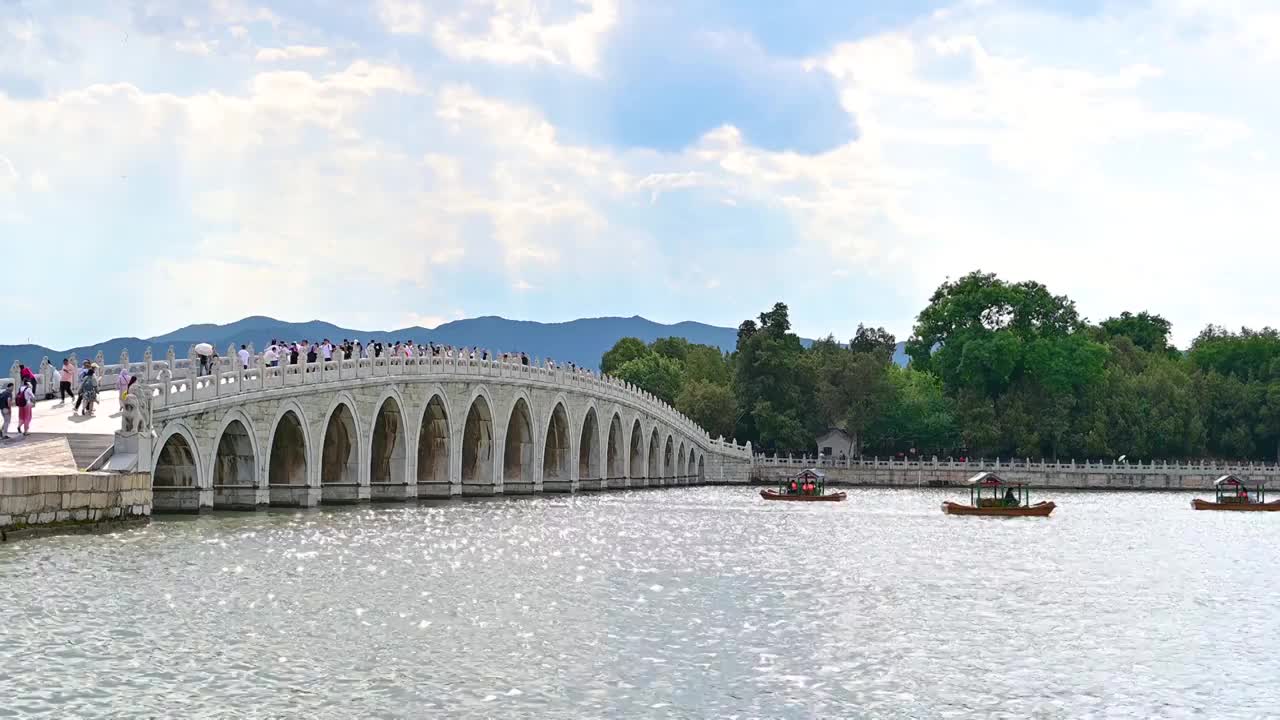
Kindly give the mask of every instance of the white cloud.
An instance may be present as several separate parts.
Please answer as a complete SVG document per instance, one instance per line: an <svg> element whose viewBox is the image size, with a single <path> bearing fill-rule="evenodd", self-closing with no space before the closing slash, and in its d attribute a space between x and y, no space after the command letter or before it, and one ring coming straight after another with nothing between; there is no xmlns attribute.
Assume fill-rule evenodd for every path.
<svg viewBox="0 0 1280 720"><path fill-rule="evenodd" d="M547 290L649 277L671 297L754 302L762 281L802 267L815 284L892 286L921 301L942 278L980 267L1018 279L1035 278L1075 297L1092 316L1146 307L1172 315L1183 339L1208 320L1262 324L1280 296L1267 271L1280 261L1273 244L1280 213L1268 192L1280 179L1265 160L1280 151L1270 120L1280 102L1264 92L1274 72L1269 19L1257 3L1166 0L1083 19L1020 10L1013 2L966 4L889 32L838 45L803 66L830 77L858 132L857 139L814 155L763 149L732 124L713 129L683 150L671 152L589 145L570 139L531 103L501 100L448 78L446 63L426 69L373 48L343 67L253 65L324 58L354 45L251 4L221 0L206 17L174 4L183 28L134 58L96 51L55 61L56 49L109 33L53 23L2 24L12 42L0 57L38 69L50 93L38 99L0 98L0 223L36 218L54 186L63 207L120 200L122 174L164 204L169 244L137 253L156 283L145 290L176 301L147 304L145 321L164 326L262 312L295 317L381 312L376 325L403 319L403 307L427 308L421 324L438 323L454 303L517 291L530 305ZM533 64L598 74L604 44L619 22L616 2L446 1L380 0L375 11L387 31L429 38L447 58L504 65ZM784 217L736 247L702 249L698 229L713 230L719 211ZM207 85L184 91L162 74L138 81L139 56L150 66L214 67ZM646 229L670 207L678 207L689 230ZM187 51L216 44L217 55L193 59ZM895 309L903 330L916 306ZM473 294L458 300L459 276Z"/></svg>
<svg viewBox="0 0 1280 720"><path fill-rule="evenodd" d="M331 48L319 46L291 45L281 48L262 48L256 53L255 58L258 62L272 62L299 59L315 59L329 56L332 52Z"/></svg>
<svg viewBox="0 0 1280 720"><path fill-rule="evenodd" d="M390 32L400 34L415 34L423 32L427 28L430 15L425 4L414 0L377 0L377 13L380 20Z"/></svg>
<svg viewBox="0 0 1280 720"><path fill-rule="evenodd" d="M476 60L505 65L548 63L567 66L583 73L595 73L605 38L617 24L619 16L618 0L562 0L555 2L540 0L480 0L464 3L430 3L423 0L380 0L376 9L379 19L390 32L400 34L429 34L437 48L450 57L463 60Z"/></svg>
<svg viewBox="0 0 1280 720"><path fill-rule="evenodd" d="M214 48L210 43L200 40L187 40L185 41L175 41L173 44L174 49L183 53L201 56L206 56L210 55Z"/></svg>

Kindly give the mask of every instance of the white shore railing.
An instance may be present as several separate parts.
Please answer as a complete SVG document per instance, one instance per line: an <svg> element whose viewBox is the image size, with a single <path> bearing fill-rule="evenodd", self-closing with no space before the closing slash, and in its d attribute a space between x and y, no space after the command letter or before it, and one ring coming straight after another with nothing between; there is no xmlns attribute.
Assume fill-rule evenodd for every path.
<svg viewBox="0 0 1280 720"><path fill-rule="evenodd" d="M149 348L140 362L132 362L124 352L118 363L106 365L101 351L94 360L100 391L115 389L121 370L127 367L130 376L139 378L137 384L150 389L152 412L215 399L296 386L337 385L353 380L376 377L401 378L432 376L445 380L462 376L480 381L486 378L520 378L641 405L656 419L692 437L701 437L708 446L721 454L737 456L749 462L752 457L751 445L710 437L706 431L662 400L628 382L602 374L581 369L549 368L531 358L530 364L433 355L321 360L311 363L268 365L260 353L251 353L248 369L242 368L231 347L227 355L216 358L206 374L201 375L199 358L192 352L185 358L177 358L171 346L164 360L154 359ZM40 395L58 390L60 369L44 358L37 373ZM79 390L79 359L73 355L69 358L77 368L72 380L73 390ZM20 378L16 361L10 370L15 384Z"/></svg>
<svg viewBox="0 0 1280 720"><path fill-rule="evenodd" d="M752 460L753 465L765 467L812 468L956 470L967 470L975 472L1006 470L1024 470L1030 472L1064 471L1071 472L1140 472L1147 473L1170 472L1198 472L1226 474L1263 473L1280 474L1280 464L1269 464L1262 462L1238 462L1207 459L1183 461L1111 462L1037 460L1021 459L980 458L965 460L941 459L936 458L913 460L887 458L791 457L769 456L757 453Z"/></svg>

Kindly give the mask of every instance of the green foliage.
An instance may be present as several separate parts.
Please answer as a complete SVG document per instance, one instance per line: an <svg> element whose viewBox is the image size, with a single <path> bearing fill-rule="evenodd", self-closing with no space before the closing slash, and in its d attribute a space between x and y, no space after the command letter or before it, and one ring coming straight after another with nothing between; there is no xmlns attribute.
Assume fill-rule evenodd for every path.
<svg viewBox="0 0 1280 720"><path fill-rule="evenodd" d="M632 383L670 404L674 404L681 391L683 384L683 368L679 362L655 353L649 353L628 361L616 370L615 376Z"/></svg>
<svg viewBox="0 0 1280 720"><path fill-rule="evenodd" d="M691 343L683 338L661 338L648 345L636 338L622 338L601 359L602 372L630 382L673 405L715 436L722 433L726 438L732 438L738 413L732 387L733 370L730 357L716 347Z"/></svg>
<svg viewBox="0 0 1280 720"><path fill-rule="evenodd" d="M893 389L888 376L888 358L892 356L885 352L883 347L875 347L861 352L843 349L829 339L812 347L808 357L816 381L815 408L822 425L844 429L855 438L855 448L860 446L860 439L881 415L892 398Z"/></svg>
<svg viewBox="0 0 1280 720"><path fill-rule="evenodd" d="M942 384L933 374L889 365L885 372L885 380L890 393L881 411L869 428L863 446L888 454L913 448L934 451L955 447L959 440L954 401L945 396Z"/></svg>
<svg viewBox="0 0 1280 720"><path fill-rule="evenodd" d="M651 352L650 348L640 339L633 337L624 337L617 341L613 347L602 356L601 363L601 371L606 374L616 376L618 369L628 362L643 357Z"/></svg>
<svg viewBox="0 0 1280 720"><path fill-rule="evenodd" d="M1203 330L1193 343L1188 355L1191 362L1198 369L1246 380L1267 380L1280 377L1280 333L1269 327L1257 332L1244 327L1240 333L1232 333L1219 326L1210 325Z"/></svg>
<svg viewBox="0 0 1280 720"><path fill-rule="evenodd" d="M734 380L738 407L749 410L738 424L738 437L751 439L768 448L805 448L811 446L818 422L813 412L814 381L812 364L805 362L805 351L798 336L791 332L787 306L778 302L771 310L759 316L760 326L743 324L735 357Z"/></svg>
<svg viewBox="0 0 1280 720"><path fill-rule="evenodd" d="M896 349L896 337L881 327L869 328L859 323L855 336L850 343L850 350L859 353L886 353L890 359Z"/></svg>
<svg viewBox="0 0 1280 720"><path fill-rule="evenodd" d="M713 437L732 438L735 429L737 412L737 403L732 388L725 384L719 384L703 380L694 379L687 382L679 396L675 405L678 410L697 423Z"/></svg>
<svg viewBox="0 0 1280 720"><path fill-rule="evenodd" d="M919 315L907 348L912 366L902 369L891 363L896 339L882 328L860 326L847 346L828 336L805 349L792 329L787 306L781 303L740 325L734 354L668 337L647 345L633 337L622 340L601 359L604 369L667 400L714 435L750 440L763 450L813 451L815 435L832 426L852 433L865 454L891 454L916 449L923 454L1063 458L1183 459L1210 456L1234 459L1280 459L1280 332L1270 328L1232 332L1213 325L1204 330L1184 355L1170 344L1171 324L1158 314L1124 312L1092 327L1081 320L1072 301L1034 282L1010 283L977 271L939 287Z"/></svg>
<svg viewBox="0 0 1280 720"><path fill-rule="evenodd" d="M1099 324L1105 339L1120 337L1129 338L1135 346L1152 353L1167 353L1174 350L1169 341L1169 337L1172 327L1170 322L1161 316L1144 311L1135 315L1125 310L1120 316L1109 318Z"/></svg>
<svg viewBox="0 0 1280 720"><path fill-rule="evenodd" d="M733 374L733 367L729 355L723 352L717 347L698 344L689 344L684 360L686 381L700 381L728 387L732 384Z"/></svg>

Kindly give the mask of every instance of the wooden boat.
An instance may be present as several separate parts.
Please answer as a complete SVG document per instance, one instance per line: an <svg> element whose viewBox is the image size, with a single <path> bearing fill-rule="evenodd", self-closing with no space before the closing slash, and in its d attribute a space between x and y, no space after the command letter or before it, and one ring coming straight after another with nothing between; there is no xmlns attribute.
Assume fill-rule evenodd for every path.
<svg viewBox="0 0 1280 720"><path fill-rule="evenodd" d="M829 494L825 493L825 473L815 469L808 469L791 478L784 478L780 483L778 490L761 490L760 494L763 499L768 500L806 502L837 502L846 500L846 493L838 492Z"/></svg>
<svg viewBox="0 0 1280 720"><path fill-rule="evenodd" d="M1233 475L1223 475L1215 481L1215 501L1209 501L1197 498L1192 500L1192 508L1196 510L1209 510L1245 512L1257 512L1280 511L1280 501L1266 502L1265 497L1265 489L1262 481L1254 481L1252 491L1245 481Z"/></svg>
<svg viewBox="0 0 1280 720"><path fill-rule="evenodd" d="M1029 490L1026 483L1004 481L993 473L983 472L972 477L967 483L970 487L970 504L966 505L948 501L943 502L941 508L944 514L1005 517L1047 517L1056 507L1055 503L1047 501L1031 504L1029 500ZM984 497L986 490L990 490L990 497Z"/></svg>
<svg viewBox="0 0 1280 720"><path fill-rule="evenodd" d="M1042 501L1029 506L1009 507L1000 506L976 507L947 501L942 504L943 513L959 515L1003 516L1014 517L1047 517L1057 506L1051 501Z"/></svg>
<svg viewBox="0 0 1280 720"><path fill-rule="evenodd" d="M782 493L765 489L760 491L761 498L768 500L810 502L836 502L846 500L847 496L845 492L837 492L829 494L815 495L792 494Z"/></svg>

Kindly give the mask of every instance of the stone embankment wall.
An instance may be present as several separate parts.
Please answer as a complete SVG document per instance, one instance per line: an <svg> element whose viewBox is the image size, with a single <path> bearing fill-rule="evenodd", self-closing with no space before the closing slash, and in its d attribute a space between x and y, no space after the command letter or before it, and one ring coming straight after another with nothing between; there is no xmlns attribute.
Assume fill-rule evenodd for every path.
<svg viewBox="0 0 1280 720"><path fill-rule="evenodd" d="M825 473L829 484L853 486L894 487L963 486L975 473L990 471L1008 481L1025 482L1037 487L1056 489L1209 490L1221 475L1232 474L1244 480L1265 482L1270 487L1280 488L1280 467L1265 465L1229 465L1160 463L1140 464L1105 464L1030 462L996 463L991 461L965 462L936 462L856 461L815 464L815 460L757 457L751 471L752 482L775 483L808 467L817 467Z"/></svg>
<svg viewBox="0 0 1280 720"><path fill-rule="evenodd" d="M117 474L107 473L79 473L75 474L0 477L0 533L28 527L66 525L128 519L144 519L150 515L152 504L151 478L148 473Z"/></svg>

